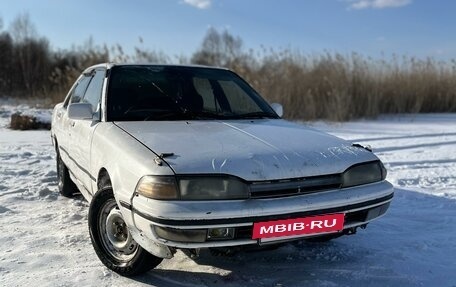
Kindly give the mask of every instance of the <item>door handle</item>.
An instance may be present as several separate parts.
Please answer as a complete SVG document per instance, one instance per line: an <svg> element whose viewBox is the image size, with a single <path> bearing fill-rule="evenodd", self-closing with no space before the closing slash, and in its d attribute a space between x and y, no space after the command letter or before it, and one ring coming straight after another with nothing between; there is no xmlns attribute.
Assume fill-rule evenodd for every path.
<svg viewBox="0 0 456 287"><path fill-rule="evenodd" d="M75 125L75 121L72 121L71 123L71 127L74 127Z"/></svg>

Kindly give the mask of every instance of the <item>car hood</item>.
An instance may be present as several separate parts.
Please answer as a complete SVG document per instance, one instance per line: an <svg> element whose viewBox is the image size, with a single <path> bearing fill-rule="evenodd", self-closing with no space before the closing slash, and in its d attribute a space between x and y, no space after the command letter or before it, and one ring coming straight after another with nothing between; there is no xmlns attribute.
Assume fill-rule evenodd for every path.
<svg viewBox="0 0 456 287"><path fill-rule="evenodd" d="M178 121L136 122L115 122L118 126L157 154L170 153L174 155L164 158L176 174L230 174L251 181L256 181L303 177L339 173L343 172L352 165L367 161L377 160L376 156L362 148L352 146L349 142L299 124L290 123L284 120L235 120L231 121Z"/></svg>

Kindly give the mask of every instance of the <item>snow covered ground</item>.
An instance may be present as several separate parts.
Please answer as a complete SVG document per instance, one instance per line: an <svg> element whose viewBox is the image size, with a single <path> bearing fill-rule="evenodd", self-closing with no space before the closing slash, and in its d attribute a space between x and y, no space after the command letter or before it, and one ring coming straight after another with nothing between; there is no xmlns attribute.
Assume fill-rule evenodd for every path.
<svg viewBox="0 0 456 287"><path fill-rule="evenodd" d="M18 108L0 105L0 286L250 286L456 286L456 114L390 116L370 121L359 121L339 124L313 123L309 125L355 142L371 145L376 153L386 164L389 171L388 179L398 188L388 214L354 236L348 236L323 244L300 242L286 245L276 250L257 252L242 252L230 257L214 257L204 250L198 259L191 259L179 251L173 259L163 261L157 269L134 279L123 278L105 268L97 258L90 243L87 225L87 204L82 198L68 199L57 195L56 187L55 158L48 131L11 131L6 128L11 112Z"/></svg>

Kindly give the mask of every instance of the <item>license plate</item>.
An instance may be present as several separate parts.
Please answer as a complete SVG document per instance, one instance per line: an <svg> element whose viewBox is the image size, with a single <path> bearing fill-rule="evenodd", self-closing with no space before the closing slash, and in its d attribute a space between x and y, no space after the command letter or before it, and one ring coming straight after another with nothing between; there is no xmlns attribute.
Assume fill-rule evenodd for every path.
<svg viewBox="0 0 456 287"><path fill-rule="evenodd" d="M252 239L275 238L292 237L298 235L315 234L339 231L343 230L344 224L344 214L329 214L327 215L322 215L291 219L254 223Z"/></svg>

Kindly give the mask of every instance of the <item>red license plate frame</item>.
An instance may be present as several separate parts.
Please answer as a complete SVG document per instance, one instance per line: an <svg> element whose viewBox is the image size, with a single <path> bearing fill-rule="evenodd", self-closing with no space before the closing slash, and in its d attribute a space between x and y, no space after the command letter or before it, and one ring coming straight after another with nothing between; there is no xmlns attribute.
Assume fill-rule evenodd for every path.
<svg viewBox="0 0 456 287"><path fill-rule="evenodd" d="M278 220L261 222L256 222L253 226L252 239L277 238L284 238L293 236L319 234L322 233L337 232L343 230L345 218L345 214L341 213L334 214L329 214L282 220Z"/></svg>

